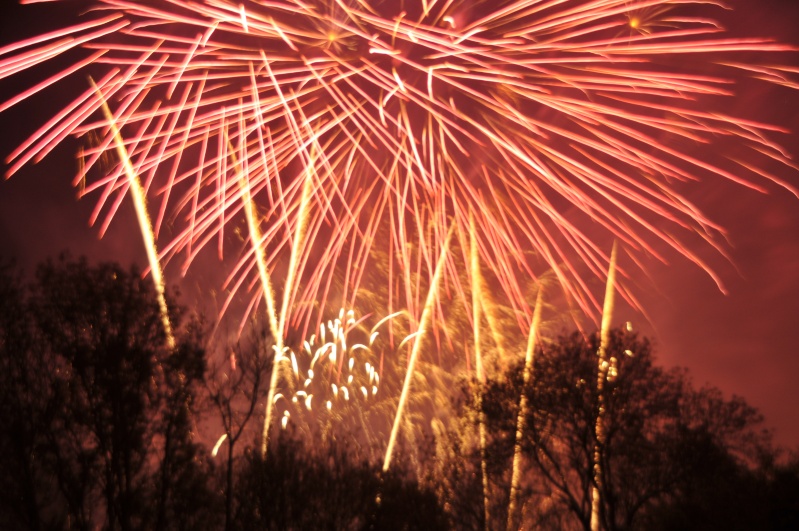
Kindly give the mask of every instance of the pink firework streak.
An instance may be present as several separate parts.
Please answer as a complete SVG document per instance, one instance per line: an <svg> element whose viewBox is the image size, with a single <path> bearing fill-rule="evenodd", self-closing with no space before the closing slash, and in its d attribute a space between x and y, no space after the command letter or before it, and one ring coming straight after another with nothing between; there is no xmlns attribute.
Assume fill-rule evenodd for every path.
<svg viewBox="0 0 799 531"><path fill-rule="evenodd" d="M79 48L86 57L1 105L0 111L70 76L93 75L103 99L90 86L8 156L9 174L44 156L66 138L101 131L75 181L100 196L92 219L104 232L130 187L121 163L102 169L97 161L115 148L112 128L99 109L108 100L135 170L149 196L157 235L166 221L175 227L177 237L161 245L161 260L183 256L185 269L206 245L215 245L222 256L225 233L239 227L251 200L259 215L258 248L245 242L227 281L231 296L241 288L252 290L251 309L261 301L255 252L262 252L271 275L294 279L286 289L293 317L280 316L286 327L320 318L330 297L342 298L333 307L352 307L377 250L385 257L389 312L402 307L418 317L426 289L418 278L431 274L451 226L468 235L470 215L480 229L475 239L479 255L526 330L532 311L526 288L542 267L555 273L569 301L594 316L600 308L586 280L607 270L609 241L615 238L634 261L647 254L665 260L664 250L679 253L719 279L693 248L699 240L725 254L722 231L682 194L683 183L721 178L760 191L772 183L796 191L762 168L774 162L795 169L786 152L770 138L781 129L723 113L734 91L733 77L743 74L796 89L795 68L774 66L791 47L763 39L730 39L714 21L695 14L724 7L714 1L531 0L527 1L259 0L98 0L80 24L0 49L0 79ZM447 255L446 283L469 305L456 271L469 262L465 244ZM743 62L752 53L770 61L768 66ZM677 146L703 145L702 159ZM290 253L294 272L286 273Z"/></svg>

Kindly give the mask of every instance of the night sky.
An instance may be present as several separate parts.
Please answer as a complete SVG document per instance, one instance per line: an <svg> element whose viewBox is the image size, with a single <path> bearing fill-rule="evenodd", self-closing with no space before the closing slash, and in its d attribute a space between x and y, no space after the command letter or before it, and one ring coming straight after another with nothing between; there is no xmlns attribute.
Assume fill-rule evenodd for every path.
<svg viewBox="0 0 799 531"><path fill-rule="evenodd" d="M799 448L799 288L799 199L773 185L765 195L726 183L709 182L695 187L691 196L712 219L727 227L734 267L717 258L712 261L725 282L729 295L722 294L708 275L689 261L671 256L669 265L647 261L649 277L638 280L636 292L648 317L621 308L615 321L631 320L636 328L654 340L661 364L688 367L696 385L709 383L731 394L741 395L764 413L768 426L775 429L777 443ZM92 196L79 202L70 183L76 168L76 142L68 141L39 165L27 166L10 180L0 182L0 255L14 258L23 269L31 271L39 261L68 249L74 256L85 255L94 260L108 260L145 265L146 259L130 202L126 201L103 240L87 221L94 205ZM783 88L743 84L729 103L728 114L757 118L789 128L793 134L774 136L795 158L799 156L799 92ZM766 36L799 45L799 2L793 0L729 1L736 10L733 14L714 12L737 35ZM17 6L7 0L0 6L0 46L60 25L82 2ZM40 95L0 114L0 152L3 158L57 109L58 90ZM219 280L213 258L206 255L181 280L178 264L169 264L166 271L170 284L178 283L187 298ZM0 102L48 74L46 68L0 81ZM783 62L799 66L799 52L781 55ZM799 188L799 171L789 174L780 176Z"/></svg>

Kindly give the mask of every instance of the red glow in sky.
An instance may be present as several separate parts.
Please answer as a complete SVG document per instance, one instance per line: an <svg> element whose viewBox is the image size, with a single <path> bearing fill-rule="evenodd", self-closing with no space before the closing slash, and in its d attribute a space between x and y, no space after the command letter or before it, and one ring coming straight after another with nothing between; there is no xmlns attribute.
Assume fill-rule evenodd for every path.
<svg viewBox="0 0 799 531"><path fill-rule="evenodd" d="M711 279L700 269L685 260L674 257L668 266L653 262L648 264L651 278L639 280L637 294L651 321L633 312L618 316L618 322L627 319L655 340L662 364L688 366L697 384L708 383L744 397L763 411L770 426L777 427L777 441L794 446L799 445L799 423L794 409L799 402L799 357L793 336L799 322L799 200L784 191L774 189L767 195L742 190L727 183L707 182L690 198L704 207L708 215L728 229L736 269L720 267L730 295L721 294ZM126 202L106 237L98 242L96 229L86 227L93 204L92 199L77 202L69 181L75 170L75 144L68 143L40 164L26 167L9 181L0 183L0 253L16 258L28 271L40 260L66 249L93 259L145 264L145 258L132 210ZM736 35L777 37L784 42L797 42L793 29L799 26L799 7L792 0L769 0L756 3L739 1L732 4L738 11L724 19ZM752 116L799 132L799 94L793 90L758 86L756 90L741 89L731 98L729 114ZM3 6L1 39L3 44L64 24L63 18L75 9L59 5ZM0 147L4 156L42 121L27 118L52 112L46 97L34 99L0 114ZM42 77L25 74L0 81L0 102ZM177 269L167 270L171 282L187 282L182 291L191 293L197 278L212 276L213 263L196 267L186 281L179 279ZM780 140L795 157L799 157L799 144L796 133ZM799 174L781 176L799 186ZM597 280L595 293L603 289Z"/></svg>

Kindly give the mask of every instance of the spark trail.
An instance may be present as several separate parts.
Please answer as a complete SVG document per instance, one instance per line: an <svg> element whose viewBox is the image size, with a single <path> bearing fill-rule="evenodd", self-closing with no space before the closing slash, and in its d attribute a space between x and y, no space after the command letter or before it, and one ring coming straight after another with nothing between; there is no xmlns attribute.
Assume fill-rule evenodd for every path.
<svg viewBox="0 0 799 531"><path fill-rule="evenodd" d="M606 355L609 344L611 322L615 304L617 243L614 242L611 253L607 278L600 331L600 343L597 355L598 364L596 389L597 395L597 404L595 430L595 442L592 457L592 465L593 481L591 489L591 512L590 525L591 531L597 531L601 529L600 515L602 491L603 487L602 454L604 450L605 435L604 430L605 399L604 390L610 365Z"/></svg>
<svg viewBox="0 0 799 531"><path fill-rule="evenodd" d="M256 262L263 296L266 301L267 318L272 337L275 342L269 389L265 405L265 411L261 442L261 457L265 459L267 455L269 435L272 414L274 409L274 400L280 373L281 363L286 361L283 351L283 340L282 327L279 323L275 310L275 300L271 277L268 271L262 245L262 235L257 210L253 202L249 183L239 163L229 139L225 133L225 138L231 160L239 176L238 180L242 195L249 236Z"/></svg>
<svg viewBox="0 0 799 531"><path fill-rule="evenodd" d="M486 430L486 416L482 407L485 379L481 347L481 302L485 300L482 283L482 277L477 247L476 232L473 213L470 213L469 221L470 237L469 251L470 255L470 271L472 298L473 335L475 359L475 371L477 383L477 402L479 439L480 449L483 496L484 528L489 530L490 522L489 497L489 483L486 450L487 441Z"/></svg>
<svg viewBox="0 0 799 531"><path fill-rule="evenodd" d="M399 400L386 451L382 470L387 472L390 466L394 448L410 390L416 364L423 341L430 323L438 289L448 252L454 225L450 225L449 229L436 264L435 271L431 279L428 293L418 326L407 368L404 382Z"/></svg>
<svg viewBox="0 0 799 531"><path fill-rule="evenodd" d="M442 234L424 229L427 222L449 218L465 231L469 212L476 212L480 258L525 330L533 309L522 288L536 271L552 269L571 305L595 316L601 307L588 288L589 276L602 277L608 264L602 243L616 238L630 255L669 260L669 253L681 255L706 270L723 287L701 246L726 254L723 230L691 202L687 189L706 180L724 179L761 192L775 186L796 190L764 167L773 163L795 172L796 166L773 137L785 131L746 116L731 116L725 110L740 74L796 89L795 69L780 65L780 56L795 49L764 38L730 38L711 17L723 4L710 0L593 0L406 3L359 0L207 0L189 1L97 0L80 23L0 48L0 80L62 56L84 55L0 106L3 110L88 70L95 73L129 153L129 162L156 208L155 237L166 220L178 231L161 249L164 262L181 255L186 269L202 249L216 240L221 254L226 237L251 201L265 217L260 252L245 252L229 273L231 294L260 274L259 253L270 270L284 270L292 255L291 310L280 314L285 323L308 325L321 319L334 279L345 284L348 308L355 305L359 286L376 250L393 253L388 275L393 306L419 316L421 295L407 269L419 255L426 257L442 246ZM7 157L9 175L47 155L70 135L82 136L99 127L92 91L79 93ZM74 182L87 181L86 194L99 192L95 215L106 228L129 189L121 178L127 170L123 161L97 179L92 171L103 152L116 149L110 133L88 153L89 162ZM306 218L296 215L311 164L313 209ZM240 152L241 173L230 166L226 132ZM242 201L241 175L248 180L249 201ZM304 231L303 245L294 253L296 234ZM251 302L260 300L260 292L250 291Z"/></svg>
<svg viewBox="0 0 799 531"><path fill-rule="evenodd" d="M99 100L112 135L119 159L124 168L127 177L149 264L166 339L170 349L175 349L175 342L165 297L165 287L161 265L159 260L151 223L147 208L146 197L138 176L132 166L125 146L112 114L100 90L92 79L89 80Z"/></svg>
<svg viewBox="0 0 799 531"><path fill-rule="evenodd" d="M515 440L511 474L510 496L506 529L510 531L516 528L515 523L517 516L517 507L521 491L522 438L526 427L526 419L528 412L528 403L526 391L534 375L534 359L535 349L539 340L543 293L543 286L539 286L528 338L525 360L523 380L516 426Z"/></svg>

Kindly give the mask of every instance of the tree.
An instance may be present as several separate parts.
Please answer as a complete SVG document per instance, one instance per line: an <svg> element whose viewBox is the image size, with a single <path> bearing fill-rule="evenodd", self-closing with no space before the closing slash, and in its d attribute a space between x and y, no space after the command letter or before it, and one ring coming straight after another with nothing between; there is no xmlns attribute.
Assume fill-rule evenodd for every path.
<svg viewBox="0 0 799 531"><path fill-rule="evenodd" d="M240 508L234 529L330 529L349 530L372 529L387 530L448 529L447 522L434 494L420 487L400 465L382 475L378 464L359 459L354 449L343 443L331 441L322 446L307 445L284 430L278 444L272 446L268 458L264 461L256 452L248 451L235 492Z"/></svg>
<svg viewBox="0 0 799 531"><path fill-rule="evenodd" d="M608 355L611 365L605 390L604 445L602 455L602 526L606 529L638 529L648 513L667 501L689 496L690 486L705 473L709 456L719 456L718 473L724 475L747 468L746 456L754 455L768 448L768 435L756 429L763 418L740 398L725 400L719 391L711 388L694 390L684 370L665 370L656 366L650 343L634 334L616 329L611 335ZM527 467L527 519L540 523L556 521L562 526L590 529L590 491L593 484L591 454L594 446L597 409L596 372L597 334L586 338L577 332L547 345L536 356L535 377L526 388L530 409L522 445ZM521 365L502 378L489 381L483 403L493 437L490 448L492 478L499 487L498 499L507 500L507 476L514 440L518 398L522 388ZM728 462L732 468L724 469L721 462Z"/></svg>
<svg viewBox="0 0 799 531"><path fill-rule="evenodd" d="M158 502L155 529L196 529L209 526L218 521L218 502L209 482L214 469L206 448L194 440L196 431L196 420L199 415L198 405L206 370L205 350L198 347L204 342L205 336L199 323L194 323L187 328L185 338L163 363L163 382L159 387L161 407L154 420L154 430L160 439L160 462L153 480L155 490L151 496Z"/></svg>
<svg viewBox="0 0 799 531"><path fill-rule="evenodd" d="M180 311L174 311L170 318L181 336L175 348L168 347L151 282L133 269L128 272L113 263L90 267L85 260L75 261L62 257L39 266L35 281L27 289L4 268L0 273L0 294L4 302L0 317L0 365L3 370L0 444L5 451L0 466L25 510L8 527L93 529L102 524L108 529L196 528L197 517L205 524L214 520L204 510L212 507L204 448L192 441L196 397L206 364L197 325L180 326ZM191 513L180 510L190 503L197 506Z"/></svg>
<svg viewBox="0 0 799 531"><path fill-rule="evenodd" d="M274 356L268 356L271 345L263 329L251 334L247 341L239 340L232 348L228 359L221 364L212 365L206 376L205 384L208 398L217 412L223 426L226 446L225 501L225 530L231 530L234 520L234 475L235 448L256 411L256 407L266 396L268 389L268 376Z"/></svg>
<svg viewBox="0 0 799 531"><path fill-rule="evenodd" d="M0 260L0 529L136 529L259 528L393 529L484 528L480 455L472 437L479 412L488 419L487 465L491 488L490 527L505 524L519 396L524 391L530 407L521 445L524 457L523 526L550 529L588 529L597 410L596 369L597 337L573 333L538 349L534 378L524 387L521 364L486 382L481 401L471 382L465 380L453 408L460 416L425 424L415 419L417 445L385 475L374 462L368 437L352 436L350 426L374 427L381 410L369 418L357 407L334 409L336 423L319 438L306 422L284 432L266 461L241 442L264 394L264 377L269 367L269 338L262 331L235 345L223 363L207 369L204 326L197 319L183 323L183 311L170 302L177 345L168 347L151 283L137 272L111 264L92 265L64 258L40 266L35 282L27 287L12 265ZM739 397L727 398L713 387L694 389L685 370L657 368L649 341L619 329L611 334L605 404L601 518L604 529L793 529L799 521L799 458L781 459L760 427L762 416ZM203 392L219 414L227 439L223 488L215 488L215 468L205 447L195 439L200 397ZM438 410L441 403L426 390L441 387L442 376L426 369L419 375L418 410ZM338 423L354 412L362 415L352 423ZM380 379L394 381L389 372Z"/></svg>
<svg viewBox="0 0 799 531"><path fill-rule="evenodd" d="M47 472L41 457L46 451L46 435L52 425L54 411L58 402L58 390L52 387L47 376L52 369L36 342L34 327L27 315L26 299L21 276L10 263L0 261L0 435L0 528L7 529L25 528L35 530L50 528L64 516L63 508L49 502L57 490L57 484Z"/></svg>

